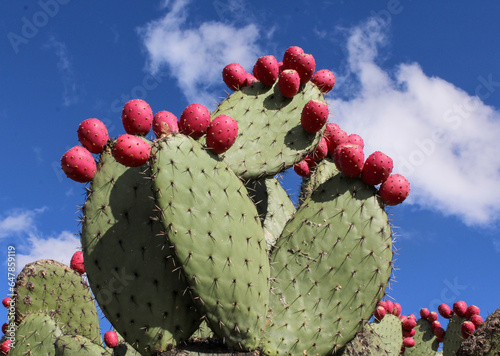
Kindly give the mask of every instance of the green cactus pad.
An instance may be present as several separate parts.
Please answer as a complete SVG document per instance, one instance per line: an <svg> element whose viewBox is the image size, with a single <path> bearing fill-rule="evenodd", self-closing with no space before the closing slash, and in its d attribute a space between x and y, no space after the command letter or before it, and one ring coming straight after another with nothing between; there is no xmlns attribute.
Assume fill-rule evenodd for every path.
<svg viewBox="0 0 500 356"><path fill-rule="evenodd" d="M58 337L62 336L62 331L58 326L56 321L46 314L44 313L30 313L21 322L16 332L16 341L14 346L9 353L9 356L42 355L55 355L55 342Z"/></svg>
<svg viewBox="0 0 500 356"><path fill-rule="evenodd" d="M242 183L223 161L204 150L198 142L187 136L176 134L156 142L152 155L152 174L156 195L156 203L160 210L166 238L176 255L176 260L183 271L199 310L205 313L212 330L230 346L239 349L253 349L259 345L259 331L264 325L269 295L269 265L264 235L256 209Z"/></svg>
<svg viewBox="0 0 500 356"><path fill-rule="evenodd" d="M415 328L416 334L412 337L415 341L415 346L411 348L407 348L404 355L423 356L434 356L439 348L439 343L434 334L431 327L431 323L424 319L419 319Z"/></svg>
<svg viewBox="0 0 500 356"><path fill-rule="evenodd" d="M88 286L81 276L67 266L59 262L51 260L39 260L25 266L16 279L15 291L17 296L16 307L16 322L20 323L28 314L42 312L54 318L66 331L83 335L93 340L100 339L99 320L95 304Z"/></svg>
<svg viewBox="0 0 500 356"><path fill-rule="evenodd" d="M307 199L317 187L333 177L340 173L331 159L325 159L320 161L316 167L312 170L311 175L302 179L300 195L299 196L299 201L300 203Z"/></svg>
<svg viewBox="0 0 500 356"><path fill-rule="evenodd" d="M443 344L443 356L449 356L456 355L456 354L462 343L464 339L461 332L461 326L463 322L467 320L465 317L460 317L454 314L449 320L445 335L445 338Z"/></svg>
<svg viewBox="0 0 500 356"><path fill-rule="evenodd" d="M224 155L224 159L235 173L245 179L254 179L266 176L272 176L290 167L311 151L319 141L321 133L311 134L305 132L301 126L301 112L307 102L314 99L324 101L323 95L316 86L311 83L305 84L294 98L290 99L283 96L280 92L276 83L273 87L266 86L261 83L254 83L235 92L220 104L212 114L212 119L221 114L233 117L238 123L238 136L234 144Z"/></svg>
<svg viewBox="0 0 500 356"><path fill-rule="evenodd" d="M355 337L345 345L343 352L338 356L393 356L385 348L384 342L380 336L372 329L371 324L367 324L361 331L357 333Z"/></svg>
<svg viewBox="0 0 500 356"><path fill-rule="evenodd" d="M199 315L194 311L191 299L184 294L186 287L175 268L169 247L160 235L161 226L155 217L155 206L152 197L152 186L146 166L127 168L115 161L108 148L101 156L99 166L91 185L89 195L83 210L82 241L87 275L96 299L106 317L126 340L130 344L142 353L168 350L181 341L186 341L199 325Z"/></svg>
<svg viewBox="0 0 500 356"><path fill-rule="evenodd" d="M87 338L77 335L63 335L55 340L55 355L58 356L110 356L113 354L108 350L107 350L102 346L93 342Z"/></svg>
<svg viewBox="0 0 500 356"><path fill-rule="evenodd" d="M391 273L392 246L391 229L387 217L373 187L368 186L359 179L348 178L342 174L337 174L318 186L302 204L293 218L286 226L271 255L272 277L273 282L270 301L272 313L266 332L267 339L263 346L268 355L298 355L302 353L324 355L334 352L346 345L371 317L378 301L383 295Z"/></svg>
<svg viewBox="0 0 500 356"><path fill-rule="evenodd" d="M296 210L293 204L277 178L264 178L257 180L248 182L247 185L250 195L256 206L262 222L267 244L267 249L270 250L281 234L285 225L293 216Z"/></svg>
<svg viewBox="0 0 500 356"><path fill-rule="evenodd" d="M403 340L401 320L396 316L391 314L387 314L381 321L374 321L371 325L375 333L379 335L382 341L383 347L390 355L399 355L401 348L403 344Z"/></svg>

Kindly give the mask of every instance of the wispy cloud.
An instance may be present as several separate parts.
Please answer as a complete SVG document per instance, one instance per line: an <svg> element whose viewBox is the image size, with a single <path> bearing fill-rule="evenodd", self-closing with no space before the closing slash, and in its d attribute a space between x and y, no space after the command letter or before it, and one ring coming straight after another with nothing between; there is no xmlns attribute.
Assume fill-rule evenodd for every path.
<svg viewBox="0 0 500 356"><path fill-rule="evenodd" d="M212 108L216 98L213 94L221 89L222 81L222 70L224 66L232 62L238 62L248 70L252 69L253 64L260 54L259 47L256 43L259 33L257 25L251 23L244 26L234 25L215 21L205 22L195 25L188 24L188 10L189 0L177 0L165 2L168 11L163 18L149 23L138 30L148 54L148 70L153 74L157 73L163 66L167 67L184 95L190 103L197 102Z"/></svg>
<svg viewBox="0 0 500 356"><path fill-rule="evenodd" d="M10 236L15 237L21 234L29 234L34 232L35 228L35 221L34 223L35 216L41 213L47 209L45 208L39 208L41 209L30 210L16 209L6 214L0 215L0 238L5 238Z"/></svg>
<svg viewBox="0 0 500 356"><path fill-rule="evenodd" d="M497 222L500 215L500 191L497 187L500 176L500 145L497 139L500 135L500 111L481 101L499 88L489 84L491 80L487 73L477 73L476 95L471 95L442 78L428 76L417 63L402 63L389 70L379 64L381 46L387 43L387 29L384 23L371 18L365 23L350 30L347 45L348 60L347 73L340 73L335 90L331 92L330 99L333 114L330 120L340 124L345 131L362 135L366 142L366 154L381 149L395 160L395 172L406 175L413 187L408 203L449 215L459 216L468 225L483 225Z"/></svg>

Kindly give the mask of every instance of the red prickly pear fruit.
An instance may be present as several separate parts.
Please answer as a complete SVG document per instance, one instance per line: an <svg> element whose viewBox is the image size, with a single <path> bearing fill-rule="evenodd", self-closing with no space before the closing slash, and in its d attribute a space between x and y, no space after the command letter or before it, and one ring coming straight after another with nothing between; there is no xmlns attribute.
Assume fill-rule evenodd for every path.
<svg viewBox="0 0 500 356"><path fill-rule="evenodd" d="M439 327L435 327L433 330L434 334L440 343L441 342L444 340L446 332L445 331L440 325Z"/></svg>
<svg viewBox="0 0 500 356"><path fill-rule="evenodd" d="M291 46L286 50L284 54L282 63L283 69L291 69L290 64L294 57L299 54L303 54L304 50L300 47L296 46Z"/></svg>
<svg viewBox="0 0 500 356"><path fill-rule="evenodd" d="M446 319L449 319L452 315L453 314L452 309L445 303L443 303L438 306L438 311L441 316Z"/></svg>
<svg viewBox="0 0 500 356"><path fill-rule="evenodd" d="M281 74L283 72L284 68L283 61L279 62L278 63L279 73Z"/></svg>
<svg viewBox="0 0 500 356"><path fill-rule="evenodd" d="M387 312L385 308L381 306L378 306L375 311L374 314L375 319L379 321L380 321L385 317L386 313Z"/></svg>
<svg viewBox="0 0 500 356"><path fill-rule="evenodd" d="M364 164L364 154L363 150L359 145L344 144L338 147L338 162L340 166L341 170L346 176L354 178L359 176L361 174ZM392 313L392 308L390 311L388 310L389 313Z"/></svg>
<svg viewBox="0 0 500 356"><path fill-rule="evenodd" d="M427 319L430 323L434 323L433 322L438 320L438 316L439 317L437 313L433 311L432 313L431 311L427 317Z"/></svg>
<svg viewBox="0 0 500 356"><path fill-rule="evenodd" d="M90 151L85 148L81 146L75 146L68 150L63 156L61 160L61 167L67 177L75 181L80 183L84 183L88 182L92 180L95 174L97 169L95 161Z"/></svg>
<svg viewBox="0 0 500 356"><path fill-rule="evenodd" d="M82 251L78 251L76 252L75 252L71 259L70 264L70 268L74 270L80 274L84 274L85 273L84 260Z"/></svg>
<svg viewBox="0 0 500 356"><path fill-rule="evenodd" d="M403 330L403 337L413 337L416 333L416 329L414 328L410 330Z"/></svg>
<svg viewBox="0 0 500 356"><path fill-rule="evenodd" d="M393 166L393 161L390 157L379 151L376 151L369 156L366 160L364 165L361 178L366 184L371 185L377 185L384 182L389 177L392 172Z"/></svg>
<svg viewBox="0 0 500 356"><path fill-rule="evenodd" d="M156 137L159 138L162 136L167 135L171 133L178 133L179 131L178 119L175 115L168 111L160 111L154 115L153 120L153 131Z"/></svg>
<svg viewBox="0 0 500 356"><path fill-rule="evenodd" d="M312 159L317 162L320 161L326 157L328 153L328 146L325 137L322 137L317 145L311 155Z"/></svg>
<svg viewBox="0 0 500 356"><path fill-rule="evenodd" d="M207 129L207 133L206 142L207 146L212 152L216 154L220 154L226 152L234 143L237 137L238 133L238 124L235 119L226 115L219 115L211 122Z"/></svg>
<svg viewBox="0 0 500 356"><path fill-rule="evenodd" d="M329 152L329 155L333 158L335 154L335 149L341 144L347 144L348 142L348 137L347 133L343 130L339 128L331 128L329 132L328 133L327 139Z"/></svg>
<svg viewBox="0 0 500 356"><path fill-rule="evenodd" d="M317 100L311 100L306 103L301 113L301 124L304 130L309 133L315 133L321 130L326 123L328 118L329 113L328 106L325 102Z"/></svg>
<svg viewBox="0 0 500 356"><path fill-rule="evenodd" d="M5 334L6 334L9 326L9 323L4 323L2 326L2 333Z"/></svg>
<svg viewBox="0 0 500 356"><path fill-rule="evenodd" d="M181 133L185 134L197 139L205 134L210 123L210 113L206 107L200 104L191 104L185 108L180 117L179 125L179 129Z"/></svg>
<svg viewBox="0 0 500 356"><path fill-rule="evenodd" d="M453 304L453 312L459 317L464 317L466 313L467 309L467 304L463 301L458 301Z"/></svg>
<svg viewBox="0 0 500 356"><path fill-rule="evenodd" d="M252 84L258 82L258 79L252 74L247 72L246 75L245 79L244 84L243 86L247 86Z"/></svg>
<svg viewBox="0 0 500 356"><path fill-rule="evenodd" d="M2 301L2 305L6 308L10 308L11 298L9 297L5 297Z"/></svg>
<svg viewBox="0 0 500 356"><path fill-rule="evenodd" d="M392 314L399 317L401 314L402 308L400 304L398 303L394 303L393 306L393 312Z"/></svg>
<svg viewBox="0 0 500 356"><path fill-rule="evenodd" d="M294 171L300 176L302 177L306 177L310 175L311 172L310 168L308 164L304 159L293 166Z"/></svg>
<svg viewBox="0 0 500 356"><path fill-rule="evenodd" d="M469 321L471 321L475 326L477 329L483 322L483 318L479 315L476 314L471 316Z"/></svg>
<svg viewBox="0 0 500 356"><path fill-rule="evenodd" d="M317 165L317 161L314 159L313 159L312 155L309 155L309 154L304 157L305 162L308 164L310 170L313 170Z"/></svg>
<svg viewBox="0 0 500 356"><path fill-rule="evenodd" d="M470 321L466 321L462 323L461 330L462 335L464 339L467 339L475 330L475 325Z"/></svg>
<svg viewBox="0 0 500 356"><path fill-rule="evenodd" d="M124 128L127 133L131 135L135 135L144 136L148 134L151 129L153 121L153 113L151 108L149 104L143 100L139 99L134 99L127 102L124 106L122 112L122 121Z"/></svg>
<svg viewBox="0 0 500 356"><path fill-rule="evenodd" d="M434 330L436 328L441 327L441 323L440 322L436 320L435 322L434 320L431 324L431 330Z"/></svg>
<svg viewBox="0 0 500 356"><path fill-rule="evenodd" d="M378 308L379 306L385 308L383 309L387 309L387 306L386 301L379 301L377 305Z"/></svg>
<svg viewBox="0 0 500 356"><path fill-rule="evenodd" d="M420 315L422 319L427 319L428 315L429 317L430 312L429 312L428 308L422 308L420 311Z"/></svg>
<svg viewBox="0 0 500 356"><path fill-rule="evenodd" d="M279 74L278 82L278 86L280 91L284 96L288 98L292 98L298 93L300 86L300 79L299 75L296 70L291 69L287 69Z"/></svg>
<svg viewBox="0 0 500 356"><path fill-rule="evenodd" d="M400 350L399 354L402 355L405 353L406 349L404 346L405 345L402 345Z"/></svg>
<svg viewBox="0 0 500 356"><path fill-rule="evenodd" d="M405 315L400 315L399 318L401 322L401 323L405 321L405 320L409 318Z"/></svg>
<svg viewBox="0 0 500 356"><path fill-rule="evenodd" d="M109 138L109 135L105 124L101 121L95 118L91 118L84 121L80 124L77 131L78 139L82 145L84 147L90 151L91 153L98 154L102 152Z"/></svg>
<svg viewBox="0 0 500 356"><path fill-rule="evenodd" d="M109 330L111 331L107 331L104 335L104 341L107 347L114 348L119 345L119 339L117 334L115 331Z"/></svg>
<svg viewBox="0 0 500 356"><path fill-rule="evenodd" d="M402 326L404 330L410 330L414 328L415 328L416 324L417 324L415 320L416 319L411 318L407 318L402 322Z"/></svg>
<svg viewBox="0 0 500 356"><path fill-rule="evenodd" d="M408 318L410 318L416 321L416 316L414 314L410 314L409 313Z"/></svg>
<svg viewBox="0 0 500 356"><path fill-rule="evenodd" d="M410 348L415 346L415 340L413 338L409 337L405 337L403 340L403 346L406 348Z"/></svg>
<svg viewBox="0 0 500 356"><path fill-rule="evenodd" d="M119 136L112 150L112 154L116 161L127 167L137 167L142 165L149 159L151 150L151 146L141 138L133 135L125 134L120 136Z"/></svg>
<svg viewBox="0 0 500 356"><path fill-rule="evenodd" d="M400 204L407 198L410 192L410 184L406 178L399 174L393 174L388 177L388 179L382 183L379 189L379 194L383 202L387 205L392 206Z"/></svg>
<svg viewBox="0 0 500 356"><path fill-rule="evenodd" d="M473 315L479 315L480 313L480 308L474 305L469 305L467 309L465 315L466 319L470 320Z"/></svg>
<svg viewBox="0 0 500 356"><path fill-rule="evenodd" d="M361 146L363 149L364 147L364 140L359 135L355 134L352 134L348 136L348 143L353 144L355 144Z"/></svg>
<svg viewBox="0 0 500 356"><path fill-rule="evenodd" d="M0 353L3 355L8 355L12 341L9 338L2 343L0 345Z"/></svg>
<svg viewBox="0 0 500 356"><path fill-rule="evenodd" d="M323 94L325 94L332 90L334 86L336 81L335 76L330 70L326 69L323 69L316 72L311 79L311 80L319 89Z"/></svg>
<svg viewBox="0 0 500 356"><path fill-rule="evenodd" d="M386 305L386 311L390 314L392 314L394 308L394 304L391 300L387 300L385 301Z"/></svg>
<svg viewBox="0 0 500 356"><path fill-rule="evenodd" d="M275 83L278 78L279 74L279 68L278 63L275 57L271 55L259 57L253 68L253 75L261 82L265 85L271 86Z"/></svg>
<svg viewBox="0 0 500 356"><path fill-rule="evenodd" d="M310 81L314 74L316 65L314 57L310 54L300 53L293 56L293 57L285 68L286 69L293 69L297 71L300 77L300 84L305 84Z"/></svg>
<svg viewBox="0 0 500 356"><path fill-rule="evenodd" d="M247 74L244 68L240 64L236 63L232 63L225 66L222 72L223 79L224 83L228 86L228 88L234 91L238 90L244 86L245 86L246 74Z"/></svg>

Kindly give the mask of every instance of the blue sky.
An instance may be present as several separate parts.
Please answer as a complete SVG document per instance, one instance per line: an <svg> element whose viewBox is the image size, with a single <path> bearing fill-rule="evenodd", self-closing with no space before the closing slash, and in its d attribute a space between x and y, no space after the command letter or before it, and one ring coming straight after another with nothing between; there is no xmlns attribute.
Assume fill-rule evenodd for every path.
<svg viewBox="0 0 500 356"><path fill-rule="evenodd" d="M374 1L325 1L251 2L224 0L197 2L184 0L137 2L128 1L80 2L65 0L44 0L28 3L6 2L0 24L0 73L3 83L0 87L3 152L0 203L0 245L1 257L0 290L7 292L6 259L8 245L16 245L18 267L40 258L53 258L67 263L79 246L78 206L84 203L84 186L65 178L59 167L60 158L67 149L78 144L76 130L81 121L95 117L105 122L113 138L123 133L120 116L123 104L134 97L146 100L154 111L169 110L178 116L187 105L197 101L211 108L227 91L220 76L223 66L238 61L249 71L259 56L272 54L280 58L288 46L297 45L315 56L318 69L329 68L337 76L337 84L328 97L332 113L331 120L350 133L357 133L365 139L367 153L381 149L395 160L395 172L404 174L412 184L412 193L403 205L388 209L397 234L395 281L388 292L402 306L404 314L417 313L421 307L436 308L442 301L451 304L460 299L480 307L483 318L498 308L500 285L497 272L500 253L500 191L497 186L500 181L500 92L499 3L458 1L422 2L406 0ZM286 188L296 197L299 180L292 172L286 176Z"/></svg>

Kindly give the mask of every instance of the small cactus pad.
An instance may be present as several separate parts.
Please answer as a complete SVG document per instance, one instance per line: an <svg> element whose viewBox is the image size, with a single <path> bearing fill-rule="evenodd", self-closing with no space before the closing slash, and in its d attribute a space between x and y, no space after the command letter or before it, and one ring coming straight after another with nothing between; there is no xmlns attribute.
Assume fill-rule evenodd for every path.
<svg viewBox="0 0 500 356"><path fill-rule="evenodd" d="M16 322L20 323L28 314L42 312L52 317L69 333L76 333L87 337L93 340L100 339L99 320L95 304L87 284L80 275L62 263L52 260L39 260L25 266L18 276L16 282L15 291L17 296L16 309Z"/></svg>
<svg viewBox="0 0 500 356"><path fill-rule="evenodd" d="M90 284L103 313L121 335L134 347L142 352L166 351L178 342L187 340L199 325L199 316L193 309L192 300L183 293L187 287L179 278L171 257L171 251L163 238L158 236L161 231L161 225L155 218L155 206L152 197L152 186L145 167L128 168L115 161L108 148L101 155L98 170L90 187L89 195L83 209L82 242L86 269Z"/></svg>
<svg viewBox="0 0 500 356"><path fill-rule="evenodd" d="M388 351L389 355L398 355L400 351L403 344L403 340L401 320L396 316L391 314L387 314L381 321L374 321L371 325L375 333L379 335L382 341L383 348Z"/></svg>
<svg viewBox="0 0 500 356"><path fill-rule="evenodd" d="M373 330L370 324L368 324L359 332L356 335L345 347L339 356L393 356L398 354L392 354L387 351L381 337Z"/></svg>
<svg viewBox="0 0 500 356"><path fill-rule="evenodd" d="M425 319L419 319L415 328L415 335L412 337L415 341L415 346L410 348L406 348L405 355L421 356L434 356L439 348L439 341L437 340L431 327L431 323Z"/></svg>
<svg viewBox="0 0 500 356"><path fill-rule="evenodd" d="M93 342L87 338L82 336L76 335L63 335L55 340L55 356L109 356L114 355L108 350L107 350L102 346Z"/></svg>
<svg viewBox="0 0 500 356"><path fill-rule="evenodd" d="M16 331L16 338L15 347L9 352L9 356L42 355L55 355L55 342L58 337L62 336L62 331L57 325L56 321L49 316L43 313L31 313L23 319Z"/></svg>
<svg viewBox="0 0 500 356"><path fill-rule="evenodd" d="M303 203L293 218L286 226L271 256L271 279L273 283L271 291L270 304L272 311L263 347L268 355L330 354L341 348L356 334L371 317L378 301L383 295L391 273L392 248L391 229L387 217L373 187L368 186L359 179L349 178L339 173L317 187Z"/></svg>
<svg viewBox="0 0 500 356"><path fill-rule="evenodd" d="M467 320L465 317L459 317L458 315L454 314L449 320L443 344L443 356L449 356L456 355L457 352L461 345L464 339L463 339L461 331L461 326L463 322Z"/></svg>
<svg viewBox="0 0 500 356"><path fill-rule="evenodd" d="M215 155L204 150L198 142L187 136L177 134L158 140L154 147L152 161L152 174L156 198L156 204L159 208L164 229L165 243L171 243L177 261L183 271L199 310L205 314L212 330L230 346L237 349L254 350L258 345L260 337L259 332L264 325L269 295L269 265L264 235L256 209L243 184L224 162Z"/></svg>
<svg viewBox="0 0 500 356"><path fill-rule="evenodd" d="M235 92L220 104L212 114L212 118L222 114L230 116L238 122L239 134L234 144L225 154L224 159L235 173L245 179L254 179L266 176L272 176L292 166L299 161L316 146L319 141L321 133L309 134L301 126L301 112L306 103L312 99L324 101L323 95L316 86L311 83L305 84L294 98L286 98L280 92L276 83L273 87L266 86L259 82L245 87Z"/></svg>

